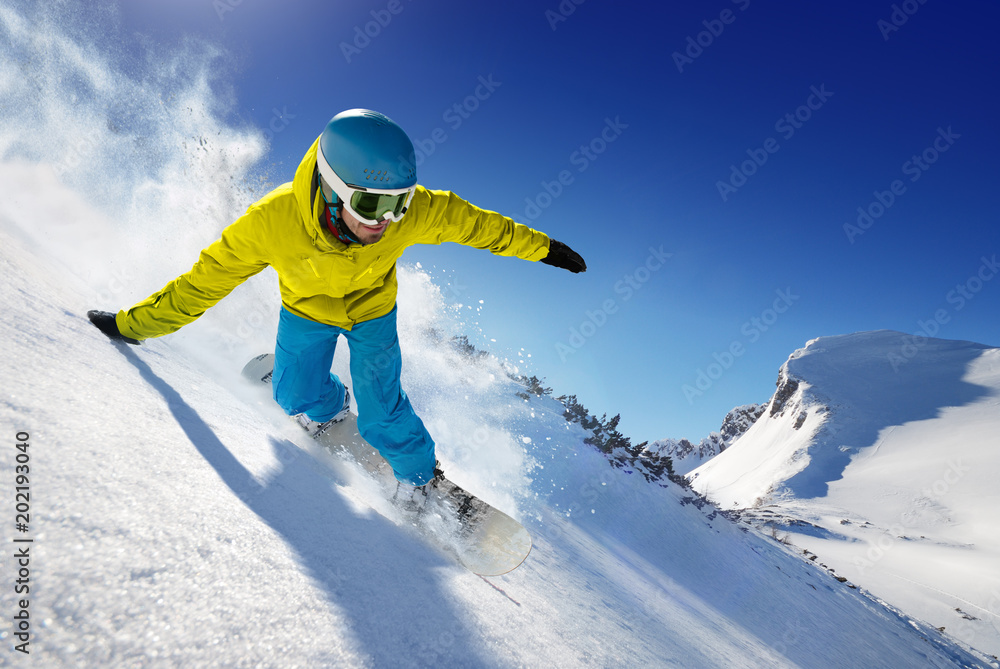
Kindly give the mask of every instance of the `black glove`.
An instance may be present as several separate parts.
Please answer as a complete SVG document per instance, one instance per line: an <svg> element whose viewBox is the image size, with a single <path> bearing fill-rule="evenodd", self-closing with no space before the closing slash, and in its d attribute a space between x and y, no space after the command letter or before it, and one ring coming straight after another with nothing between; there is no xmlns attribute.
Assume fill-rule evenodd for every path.
<svg viewBox="0 0 1000 669"><path fill-rule="evenodd" d="M120 341L134 345L140 345L140 341L127 337L123 336L120 332L116 323L115 313L95 310L87 311L87 315L90 320L101 332L114 341Z"/></svg>
<svg viewBox="0 0 1000 669"><path fill-rule="evenodd" d="M582 257L565 244L553 239L550 242L549 252L547 256L541 259L540 262L576 273L578 273L586 271L586 263Z"/></svg>

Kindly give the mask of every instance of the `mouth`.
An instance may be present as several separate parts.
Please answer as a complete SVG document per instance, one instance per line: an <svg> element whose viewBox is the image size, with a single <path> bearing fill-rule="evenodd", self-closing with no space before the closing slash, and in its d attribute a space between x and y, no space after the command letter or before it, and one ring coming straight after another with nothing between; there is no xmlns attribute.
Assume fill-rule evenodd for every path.
<svg viewBox="0 0 1000 669"><path fill-rule="evenodd" d="M382 233L386 229L387 225L386 223L379 223L381 224L374 225L362 224L365 231L373 234L377 234Z"/></svg>

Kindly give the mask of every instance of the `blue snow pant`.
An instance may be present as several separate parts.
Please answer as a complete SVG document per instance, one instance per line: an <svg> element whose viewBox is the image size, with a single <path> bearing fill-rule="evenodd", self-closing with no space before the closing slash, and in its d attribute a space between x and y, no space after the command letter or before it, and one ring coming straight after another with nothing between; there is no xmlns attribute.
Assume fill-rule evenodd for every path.
<svg viewBox="0 0 1000 669"><path fill-rule="evenodd" d="M435 444L400 386L401 357L396 324L396 308L383 317L356 324L350 331L294 315L282 307L279 320L272 382L274 399L290 415L303 413L316 422L328 421L343 408L346 386L330 371L339 335L345 335L350 351L350 367L354 397L357 403L359 432L391 465L398 479L418 486L432 480L435 463Z"/></svg>

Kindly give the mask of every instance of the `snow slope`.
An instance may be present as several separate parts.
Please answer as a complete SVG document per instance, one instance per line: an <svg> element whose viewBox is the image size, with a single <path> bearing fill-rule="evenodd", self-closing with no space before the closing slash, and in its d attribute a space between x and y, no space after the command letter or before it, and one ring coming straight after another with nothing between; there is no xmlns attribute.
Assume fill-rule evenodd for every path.
<svg viewBox="0 0 1000 669"><path fill-rule="evenodd" d="M467 360L441 342L453 334L475 334L475 304L478 298L446 284L438 288L424 269L400 268L399 318L405 386L439 445L438 454L451 478L525 521L537 541L526 563L506 577L488 580L472 576L394 522L392 511L354 467L319 452L269 401L243 385L238 372L248 357L273 347L278 308L276 277L270 270L251 279L190 327L139 348L112 345L83 315L90 308L116 309L137 302L192 265L197 253L275 180L260 162L267 152L262 131L238 124L240 109L223 79L227 60L193 37L174 47L151 45L140 55L100 53L89 30L101 29L100 15L72 15L73 3L0 4L0 218L0 419L7 442L0 443L0 547L0 664L38 667L341 667L675 666L680 667L996 667L948 636L833 579L797 553L695 505L677 487L662 488L608 466L552 398L518 399L505 371L521 361ZM16 441L21 432L30 434L30 532L15 529ZM14 621L21 597L28 602L31 653L20 654ZM16 563L14 539L31 538L29 566ZM14 593L15 573L28 568L29 593ZM346 348L338 353L334 369L349 381Z"/></svg>
<svg viewBox="0 0 1000 669"><path fill-rule="evenodd" d="M26 235L3 214L0 231L2 375L0 419L8 436L8 464L17 431L31 434L31 506L31 551L31 655L17 653L10 620L17 603L11 586L0 591L4 661L29 666L447 666L480 667L535 666L838 667L992 666L946 637L840 583L784 547L687 504L676 487L660 488L607 466L550 398L521 401L495 360L471 364L427 337L425 308L438 294L419 272L404 272L400 307L407 369L423 375L409 383L412 397L440 441L440 455L452 477L522 518L537 539L527 563L508 576L487 580L470 575L392 521L392 512L354 468L318 452L273 406L239 381L240 353L227 353L208 325L193 324L189 338L167 338L136 348L110 344L82 315L100 297L64 268L34 253L14 235ZM4 522L3 581L13 580L13 522ZM4 508L13 516L10 463L3 468ZM218 365L196 360L195 349Z"/></svg>
<svg viewBox="0 0 1000 669"><path fill-rule="evenodd" d="M810 551L842 575L905 611L946 629L973 646L995 655L1000 652L1000 494L995 482L1000 460L1000 350L975 343L913 337L896 332L882 331L815 339L793 354L781 368L777 391L763 417L728 450L690 474L696 487L724 508L748 509L742 515L760 525L778 528L795 545Z"/></svg>

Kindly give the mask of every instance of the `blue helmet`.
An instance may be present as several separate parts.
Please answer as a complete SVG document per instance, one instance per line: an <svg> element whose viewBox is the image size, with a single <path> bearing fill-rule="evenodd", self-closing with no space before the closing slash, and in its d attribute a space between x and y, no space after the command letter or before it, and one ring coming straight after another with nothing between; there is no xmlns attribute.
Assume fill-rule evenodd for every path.
<svg viewBox="0 0 1000 669"><path fill-rule="evenodd" d="M357 218L372 225L401 219L412 197L416 182L414 147L407 135L395 122L380 113L363 109L353 109L339 113L330 120L320 137L317 158L319 172L325 183L336 195L341 204Z"/></svg>

